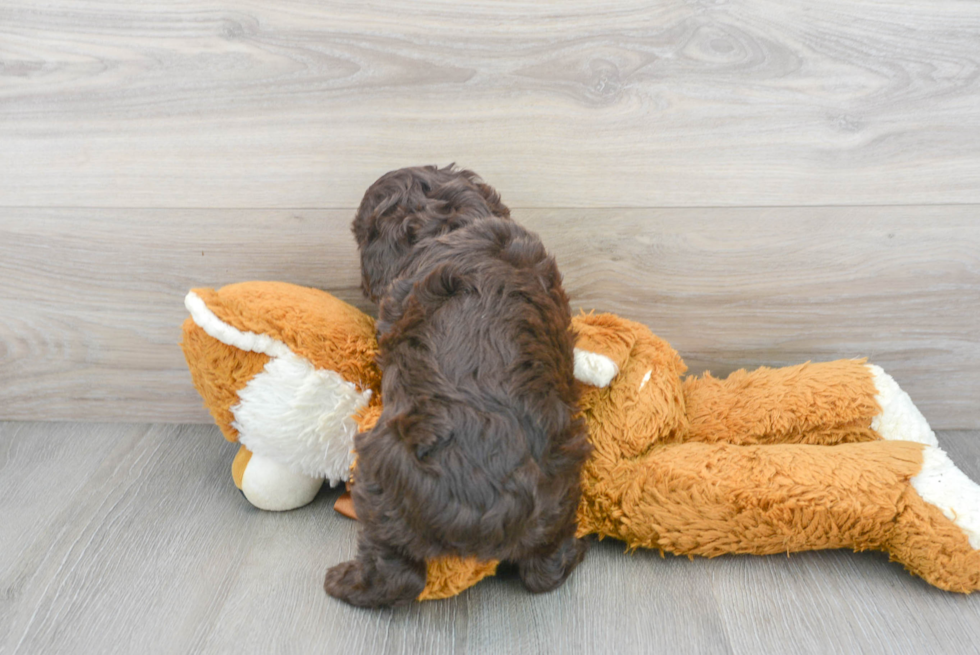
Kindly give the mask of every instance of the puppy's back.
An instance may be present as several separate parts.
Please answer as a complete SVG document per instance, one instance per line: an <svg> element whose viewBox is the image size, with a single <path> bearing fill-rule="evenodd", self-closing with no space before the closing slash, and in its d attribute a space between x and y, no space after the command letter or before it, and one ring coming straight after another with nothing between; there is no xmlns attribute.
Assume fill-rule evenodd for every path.
<svg viewBox="0 0 980 655"><path fill-rule="evenodd" d="M575 418L577 396L573 378L573 345L568 304L556 265L536 236L511 221L489 218L425 243L407 275L395 282L381 309L380 331L386 407L372 443L357 444L363 459L386 484L377 486L379 506L402 516L416 538L413 547L423 547L431 557L447 551L486 557L517 558L542 542L555 540L554 530L567 530L579 500L579 470L589 451L583 423Z"/></svg>

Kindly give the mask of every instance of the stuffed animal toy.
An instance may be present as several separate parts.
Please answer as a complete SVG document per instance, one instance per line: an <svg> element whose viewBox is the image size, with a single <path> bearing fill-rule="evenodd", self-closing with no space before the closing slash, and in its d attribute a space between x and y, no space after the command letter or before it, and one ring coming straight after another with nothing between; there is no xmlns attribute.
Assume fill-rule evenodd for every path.
<svg viewBox="0 0 980 655"><path fill-rule="evenodd" d="M572 324L578 335L575 374L583 385L581 406L595 451L583 470L578 532L623 540L629 549L651 548L680 555L767 554L830 548L884 551L914 574L943 589L967 593L980 588L980 487L963 474L939 447L929 424L891 377L860 359L734 373L725 379L685 376L686 367L676 351L640 324L608 314L582 314ZM309 503L325 478L333 484L348 479L355 433L371 428L380 414L379 373L373 362L376 347L372 318L326 293L285 284L257 282L189 292L182 345L197 388L225 436L242 444L231 471L236 484L256 507L279 511ZM428 562L428 581L420 600L452 596L496 571L496 563L448 557Z"/></svg>

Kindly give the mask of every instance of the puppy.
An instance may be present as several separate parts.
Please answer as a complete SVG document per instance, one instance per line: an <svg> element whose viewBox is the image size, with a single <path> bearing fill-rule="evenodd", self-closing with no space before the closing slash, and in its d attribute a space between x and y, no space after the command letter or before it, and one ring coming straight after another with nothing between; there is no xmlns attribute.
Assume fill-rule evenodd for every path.
<svg viewBox="0 0 980 655"><path fill-rule="evenodd" d="M329 594L358 606L400 605L416 599L426 584L426 560L444 555L513 561L527 589L542 593L560 585L584 556L587 543L575 537L581 468L590 451L584 423L578 416L570 312L557 267L537 237L512 221L496 193L470 172L430 167L398 170L383 177L369 189L352 225L361 251L363 288L368 297L381 300L378 327L384 410L375 428L356 437L357 467L351 496L360 522L357 558L329 569L324 587Z"/></svg>

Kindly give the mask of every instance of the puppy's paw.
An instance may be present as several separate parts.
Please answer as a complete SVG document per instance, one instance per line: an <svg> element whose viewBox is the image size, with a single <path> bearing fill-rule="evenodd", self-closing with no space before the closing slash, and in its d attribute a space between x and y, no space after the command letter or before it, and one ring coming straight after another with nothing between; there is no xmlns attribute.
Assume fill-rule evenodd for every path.
<svg viewBox="0 0 980 655"><path fill-rule="evenodd" d="M550 591L560 586L582 560L588 548L587 540L571 537L563 542L549 555L525 559L518 563L520 576L526 588L533 593L542 593Z"/></svg>
<svg viewBox="0 0 980 655"><path fill-rule="evenodd" d="M364 580L362 564L356 560L351 560L330 568L325 576L324 587L326 593L333 597L353 605L364 606L366 586Z"/></svg>
<svg viewBox="0 0 980 655"><path fill-rule="evenodd" d="M364 607L374 607L404 605L416 600L423 590L426 579L425 563L403 561L398 559L380 560L380 569L372 559L367 566L359 559L342 563L328 570L324 584L325 591L330 595L355 606Z"/></svg>

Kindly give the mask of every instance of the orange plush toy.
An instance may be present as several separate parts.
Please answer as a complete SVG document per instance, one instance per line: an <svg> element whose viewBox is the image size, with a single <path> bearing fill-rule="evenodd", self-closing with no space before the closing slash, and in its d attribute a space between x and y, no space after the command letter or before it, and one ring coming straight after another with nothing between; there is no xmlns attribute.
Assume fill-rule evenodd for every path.
<svg viewBox="0 0 980 655"><path fill-rule="evenodd" d="M960 593L980 589L980 488L957 468L939 447L929 425L893 379L876 366L852 360L734 373L726 379L682 377L687 369L677 353L644 326L606 313L577 316L576 376L583 384L582 407L595 451L583 470L578 532L623 540L629 548L652 548L681 555L766 554L829 548L879 549L935 586ZM188 293L183 346L194 382L226 437L243 444L232 468L235 481L254 505L268 509L288 509L310 502L325 477L335 483L347 479L356 432L370 428L381 414L372 319L326 293L285 284L256 282ZM427 586L420 599L452 596L495 571L496 563L446 558L429 562Z"/></svg>

